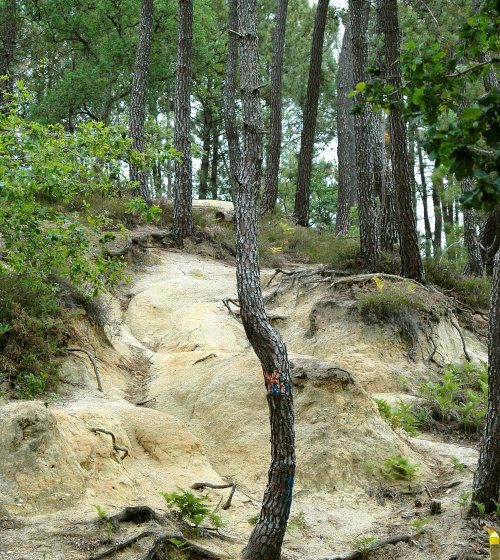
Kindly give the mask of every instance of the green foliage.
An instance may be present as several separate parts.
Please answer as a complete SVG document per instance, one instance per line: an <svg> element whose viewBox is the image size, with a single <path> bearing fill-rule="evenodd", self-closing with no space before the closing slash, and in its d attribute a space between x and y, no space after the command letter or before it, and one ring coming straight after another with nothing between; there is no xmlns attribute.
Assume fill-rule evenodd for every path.
<svg viewBox="0 0 500 560"><path fill-rule="evenodd" d="M465 431L473 431L478 432L482 425L487 412L488 390L488 373L487 366L484 362L478 363L464 362L460 364L450 364L445 368L442 381L438 383L432 382L425 382L420 387L420 393L427 401L427 406L433 416L442 422L459 428Z"/></svg>
<svg viewBox="0 0 500 560"><path fill-rule="evenodd" d="M108 519L109 515L108 511L103 507L100 505L96 504L92 504L92 507L96 509L99 519L100 520Z"/></svg>
<svg viewBox="0 0 500 560"><path fill-rule="evenodd" d="M248 520L247 520L250 525L255 526L257 523L259 519L259 513L248 518Z"/></svg>
<svg viewBox="0 0 500 560"><path fill-rule="evenodd" d="M222 526L222 520L220 515L205 504L208 498L195 496L192 492L179 489L179 492L166 492L162 493L169 507L177 512L181 518L197 526L198 526L206 519L210 520L216 528Z"/></svg>
<svg viewBox="0 0 500 560"><path fill-rule="evenodd" d="M414 532L417 534L424 532L426 526L432 521L432 517L424 517L426 518L417 519L412 521L410 525Z"/></svg>
<svg viewBox="0 0 500 560"><path fill-rule="evenodd" d="M467 468L465 464L463 463L458 459L454 457L450 458L454 468L454 469L460 472Z"/></svg>
<svg viewBox="0 0 500 560"><path fill-rule="evenodd" d="M147 223L158 222L163 212L161 207L157 205L153 205L146 203L142 197L134 197L126 202L125 207L125 212L128 214L137 214L141 218Z"/></svg>
<svg viewBox="0 0 500 560"><path fill-rule="evenodd" d="M475 511L476 511L479 518L483 518L484 517L486 508L484 503L475 501L474 500L470 503L474 506Z"/></svg>
<svg viewBox="0 0 500 560"><path fill-rule="evenodd" d="M306 524L305 519L305 515L303 511L299 511L297 515L290 516L288 523L286 528L287 532L292 532L295 530L301 530L305 529Z"/></svg>
<svg viewBox="0 0 500 560"><path fill-rule="evenodd" d="M361 536L354 539L353 543L355 550L359 551L363 556L370 551L372 546L376 539L374 536L367 535L369 536Z"/></svg>
<svg viewBox="0 0 500 560"><path fill-rule="evenodd" d="M387 459L383 464L383 468L382 472L385 478L389 480L397 480L410 481L416 478L419 467L419 465L408 461L408 459L402 456L397 456Z"/></svg>
<svg viewBox="0 0 500 560"><path fill-rule="evenodd" d="M418 316L419 312L429 313L433 312L428 303L415 290L414 284L406 283L404 285L394 284L387 286L375 275L373 280L378 289L361 295L358 299L357 308L362 318L367 324L386 323L394 325L398 330L400 338L406 343L409 352L412 352L418 341Z"/></svg>
<svg viewBox="0 0 500 560"><path fill-rule="evenodd" d="M68 328L69 312L58 303L56 289L46 285L35 285L27 278L14 274L0 273L0 321L4 326L0 335L0 380L9 380L11 395L16 398L31 399L56 387L57 374L62 358L65 354L66 342L69 336Z"/></svg>
<svg viewBox="0 0 500 560"><path fill-rule="evenodd" d="M379 399L375 398L374 400L378 407L381 416L391 425L394 430L400 427L411 435L415 435L418 433L418 429L422 424L424 420L422 414L419 410L415 410L413 406L405 403L402 401L398 401L395 406L391 406L388 402L383 399Z"/></svg>

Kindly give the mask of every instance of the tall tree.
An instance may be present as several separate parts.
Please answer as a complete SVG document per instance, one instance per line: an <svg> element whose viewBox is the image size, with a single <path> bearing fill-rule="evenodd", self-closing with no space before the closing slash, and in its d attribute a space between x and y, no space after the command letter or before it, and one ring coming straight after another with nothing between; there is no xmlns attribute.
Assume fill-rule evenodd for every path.
<svg viewBox="0 0 500 560"><path fill-rule="evenodd" d="M307 93L303 114L303 121L300 150L298 159L297 182L295 198L294 217L297 224L307 227L309 220L309 204L311 173L319 97L321 81L321 72L324 36L328 12L329 0L318 0L311 47Z"/></svg>
<svg viewBox="0 0 500 560"><path fill-rule="evenodd" d="M423 207L424 217L425 239L425 254L426 258L430 258L431 254L432 232L429 218L428 205L428 199L427 182L425 174L425 166L423 156L422 148L419 142L417 140L417 147L419 171L421 184L421 194Z"/></svg>
<svg viewBox="0 0 500 560"><path fill-rule="evenodd" d="M281 152L282 130L282 80L286 22L288 5L288 0L278 0L275 18L275 25L273 37L273 46L271 72L270 115L269 141L268 146L262 208L262 212L274 212L278 194L279 165Z"/></svg>
<svg viewBox="0 0 500 560"><path fill-rule="evenodd" d="M361 104L354 117L354 125L359 215L360 231L361 256L367 269L374 270L380 255L380 240L378 224L376 196L372 160L370 135L372 126L372 118L371 111L361 100ZM366 82L366 68L368 60L367 30L370 4L368 0L349 0L349 15L351 26L351 44L353 60L353 75L355 84Z"/></svg>
<svg viewBox="0 0 500 560"><path fill-rule="evenodd" d="M182 245L183 239L191 235L193 227L192 214L192 168L190 134L191 106L190 102L191 82L193 22L193 5L192 0L179 0L179 20L177 66L174 115L175 122L174 127L174 148L182 154L175 164L174 193L174 210L172 236L178 245Z"/></svg>
<svg viewBox="0 0 500 560"><path fill-rule="evenodd" d="M415 215L412 203L412 195L410 165L407 136L402 114L402 70L399 62L400 50L400 36L397 0L379 0L384 22L384 40L385 62L388 82L394 87L394 102L389 116L392 165L397 196L398 221L399 225L400 239L401 274L421 282L425 280L424 273L417 236Z"/></svg>
<svg viewBox="0 0 500 560"><path fill-rule="evenodd" d="M213 127L212 148L212 155L210 175L210 190L212 199L218 199L218 178L219 150L219 124L220 123L216 122Z"/></svg>
<svg viewBox="0 0 500 560"><path fill-rule="evenodd" d="M347 15L338 65L337 86L337 141L338 179L338 200L335 233L342 235L347 234L349 227L350 208L354 197L352 193L356 191L356 178L355 151L352 108L354 100L347 95L354 89L351 42L351 24Z"/></svg>
<svg viewBox="0 0 500 560"><path fill-rule="evenodd" d="M5 0L3 8L3 13L1 17L0 24L1 33L0 38L0 107L4 104L8 95L13 93L13 87L14 81L12 75L12 65L14 57L16 39L17 19L17 0Z"/></svg>
<svg viewBox="0 0 500 560"><path fill-rule="evenodd" d="M262 123L259 88L258 43L256 29L256 0L234 0L230 0L228 60L225 89L225 109L226 131L230 143L229 150L233 180L233 197L235 204L236 248L236 267L237 287L242 319L246 334L262 365L270 414L271 434L271 463L260 516L243 554L245 560L279 560L292 499L295 465L294 438L294 421L292 385L286 348L279 335L272 327L268 319L260 285L259 258L257 240L257 199L262 165ZM240 55L243 128L243 149L240 158L239 135L236 119L235 96L236 75L232 72L236 65L236 30L240 41ZM234 28L239 19L239 28Z"/></svg>
<svg viewBox="0 0 500 560"><path fill-rule="evenodd" d="M153 40L153 0L141 0L141 13L140 24L130 99L129 130L133 149L140 154L144 154L145 148L146 100L151 48ZM151 201L151 196L147 179L148 175L145 169L130 162L130 181L139 183L134 192L142 197L147 201Z"/></svg>
<svg viewBox="0 0 500 560"><path fill-rule="evenodd" d="M441 208L441 193L443 186L442 170L436 167L432 176L432 197L434 212L434 227L433 250L433 255L435 258L441 254L442 250L442 234L443 220Z"/></svg>

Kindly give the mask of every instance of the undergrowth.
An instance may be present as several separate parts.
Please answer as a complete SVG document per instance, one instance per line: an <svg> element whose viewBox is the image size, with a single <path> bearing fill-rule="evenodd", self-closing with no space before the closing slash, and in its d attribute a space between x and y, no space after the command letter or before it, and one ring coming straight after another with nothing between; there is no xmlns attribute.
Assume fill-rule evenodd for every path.
<svg viewBox="0 0 500 560"><path fill-rule="evenodd" d="M61 306L53 289L47 285L42 284L34 285L23 280L20 276L6 273L0 276L0 382L6 382L7 390L13 398L30 399L54 389L57 383L57 373L63 357L68 337L68 321L70 312Z"/></svg>
<svg viewBox="0 0 500 560"><path fill-rule="evenodd" d="M179 492L164 492L162 495L166 501L170 509L177 513L180 518L198 527L204 520L208 519L216 527L222 527L222 517L214 510L212 510L205 502L209 499L205 496L197 497L192 492L179 489Z"/></svg>

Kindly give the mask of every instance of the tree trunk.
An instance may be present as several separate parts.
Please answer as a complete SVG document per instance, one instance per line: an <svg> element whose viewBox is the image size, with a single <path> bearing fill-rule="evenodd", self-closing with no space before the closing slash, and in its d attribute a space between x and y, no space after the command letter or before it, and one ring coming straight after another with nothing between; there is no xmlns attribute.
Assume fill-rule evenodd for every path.
<svg viewBox="0 0 500 560"><path fill-rule="evenodd" d="M226 128L231 131L233 145L229 152L232 159L231 167L237 174L234 178L235 221L237 241L236 269L238 294L243 324L248 338L262 365L270 414L271 434L271 464L259 519L242 554L246 560L279 560L284 536L291 505L295 467L294 438L294 421L292 385L286 348L279 335L271 326L267 316L261 290L257 238L257 197L260 179L262 158L262 124L259 89L258 44L256 25L256 0L239 0L239 11L235 0L230 0L230 42L236 18L239 14L242 107L243 113L243 155L239 157L239 145L236 119L236 112L230 109L228 102L235 99L235 78L225 83L225 106ZM236 65L237 52L233 50L228 59L229 70Z"/></svg>
<svg viewBox="0 0 500 560"><path fill-rule="evenodd" d="M415 174L415 130L413 126L408 126L408 145L409 149L408 153L409 157L409 166L410 176L411 192L412 208L416 217L417 211L417 184Z"/></svg>
<svg viewBox="0 0 500 560"><path fill-rule="evenodd" d="M321 72L324 36L328 11L329 0L318 0L310 56L309 74L306 100L303 112L303 124L301 136L301 145L298 159L297 184L295 197L294 218L297 224L306 227L309 223L309 207L310 185L314 144L320 89L321 81Z"/></svg>
<svg viewBox="0 0 500 560"><path fill-rule="evenodd" d="M467 264L464 271L464 275L477 276L483 276L483 262L477 235L476 220L476 212L471 208L463 207L463 213L464 243L467 250ZM472 179L467 178L461 181L461 187L463 194L469 191L473 188Z"/></svg>
<svg viewBox="0 0 500 560"><path fill-rule="evenodd" d="M0 107L6 103L13 92L14 81L12 75L12 65L14 57L16 39L17 25L17 0L5 0L1 23L0 52Z"/></svg>
<svg viewBox="0 0 500 560"><path fill-rule="evenodd" d="M162 177L160 161L156 159L153 165L152 171L153 175L154 195L156 199L162 196Z"/></svg>
<svg viewBox="0 0 500 560"><path fill-rule="evenodd" d="M492 276L493 272L493 264L494 256L500 245L500 208L498 205L488 216L481 230L480 239L479 240L484 267L488 276Z"/></svg>
<svg viewBox="0 0 500 560"><path fill-rule="evenodd" d="M141 15L139 32L130 98L129 133L132 140L132 148L140 155L145 153L145 139L144 135L146 118L146 99L151 47L153 39L153 0L141 0ZM148 174L143 164L139 166L130 161L130 181L138 184L133 189L134 195L141 196L147 201L151 201L151 194L148 187Z"/></svg>
<svg viewBox="0 0 500 560"><path fill-rule="evenodd" d="M360 251L365 267L369 270L375 270L380 256L380 241L378 225L376 197L372 161L370 137L371 119L370 110L357 95L357 101L361 104L359 112L354 115L354 126L357 179L357 189L360 231ZM368 0L349 0L349 17L351 25L351 45L353 60L353 69L354 83L366 82L366 68L368 60L367 29L368 25L369 5Z"/></svg>
<svg viewBox="0 0 500 560"><path fill-rule="evenodd" d="M211 136L212 128L212 114L210 110L205 108L203 111L203 116L202 139L203 140L202 155L199 178L199 199L206 199L208 192L208 183L210 159Z"/></svg>
<svg viewBox="0 0 500 560"><path fill-rule="evenodd" d="M392 170L390 159L386 156L388 160L384 170L384 185L381 202L381 213L380 228L381 249L388 252L393 252L395 244L399 243L399 234L397 220L396 195Z"/></svg>
<svg viewBox="0 0 500 560"><path fill-rule="evenodd" d="M219 150L219 135L218 124L213 125L212 152L211 173L210 180L210 184L211 198L215 200L218 198L218 172Z"/></svg>
<svg viewBox="0 0 500 560"><path fill-rule="evenodd" d="M183 245L183 239L191 235L193 227L192 216L192 168L190 138L190 102L192 55L192 39L193 7L192 0L179 0L179 20L177 66L174 115L175 113L174 138L174 148L182 154L179 161L175 161L174 198L174 211L172 233L172 237L178 245Z"/></svg>
<svg viewBox="0 0 500 560"><path fill-rule="evenodd" d="M499 502L500 480L500 347L498 343L500 339L500 251L497 251L494 261L494 268L489 315L489 349L488 353L489 363L488 374L489 372L488 385L489 389L488 410L483 438L481 443L478 467L475 473L473 485L474 492L473 497L474 501L485 504L485 514L496 510L495 502Z"/></svg>
<svg viewBox="0 0 500 560"><path fill-rule="evenodd" d="M441 200L440 191L442 188L442 180L437 178L436 176L432 176L432 196L434 211L434 228L433 251L434 258L438 257L442 251L442 224L443 222L441 208Z"/></svg>
<svg viewBox="0 0 500 560"><path fill-rule="evenodd" d="M385 22L385 40L384 45L388 82L393 86L396 93L389 117L392 149L391 154L395 185L396 185L398 216L400 239L401 275L407 277L412 278L420 282L425 281L416 228L416 221L412 203L410 165L406 130L402 114L402 96L401 92L402 82L401 68L399 63L400 49L400 39L397 0L380 0Z"/></svg>
<svg viewBox="0 0 500 560"><path fill-rule="evenodd" d="M421 179L422 199L424 215L425 241L425 255L428 260L431 255L432 232L429 218L428 205L428 195L426 178L425 173L425 169L423 157L422 148L418 142L417 143L418 156L420 179Z"/></svg>
<svg viewBox="0 0 500 560"><path fill-rule="evenodd" d="M351 47L351 24L347 16L338 65L337 86L337 136L338 182L338 201L335 231L337 235L346 235L349 229L350 210L353 199L353 191L356 191L356 172L353 116L351 112L353 105L353 99L346 96L354 89L352 52Z"/></svg>
<svg viewBox="0 0 500 560"><path fill-rule="evenodd" d="M288 0L278 0L275 18L271 72L270 117L269 142L267 156L264 193L262 199L262 212L273 212L277 203L278 191L279 167L281 151L282 129L282 98L281 94L286 22L288 5Z"/></svg>

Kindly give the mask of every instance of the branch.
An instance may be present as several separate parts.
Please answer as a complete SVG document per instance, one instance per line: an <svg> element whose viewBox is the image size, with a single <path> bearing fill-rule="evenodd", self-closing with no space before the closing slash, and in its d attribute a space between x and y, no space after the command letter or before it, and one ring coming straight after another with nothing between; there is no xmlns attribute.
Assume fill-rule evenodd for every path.
<svg viewBox="0 0 500 560"><path fill-rule="evenodd" d="M208 483L204 482L199 482L191 485L191 488L195 490L201 490L206 487L213 489L219 489L232 488L228 499L222 507L223 510L227 510L231 506L231 502L235 492L236 488L236 483L234 482L222 484L217 485L217 484Z"/></svg>
<svg viewBox="0 0 500 560"><path fill-rule="evenodd" d="M456 77L467 74L468 73L474 70L482 67L486 65L493 64L500 62L500 58L493 57L492 59L478 63L464 70L451 74L450 74L445 77L451 78Z"/></svg>
<svg viewBox="0 0 500 560"><path fill-rule="evenodd" d="M87 350L80 348L67 348L68 353L69 352L74 352L83 353L87 355L91 362L93 366L97 382L99 392L104 392L103 389L100 377L96 360L94 356Z"/></svg>
<svg viewBox="0 0 500 560"><path fill-rule="evenodd" d="M146 537L152 536L155 534L154 531L145 531L141 533L114 545L110 548L100 553L91 556L88 560L99 560L127 547Z"/></svg>
<svg viewBox="0 0 500 560"><path fill-rule="evenodd" d="M117 444L116 439L114 433L108 430L100 428L91 428L91 431L95 433L103 433L108 435L111 436L113 444L113 449L116 451L120 452L120 451L124 453L121 457L122 462L124 459L129 453L128 449L124 447Z"/></svg>
<svg viewBox="0 0 500 560"><path fill-rule="evenodd" d="M363 551L357 550L351 550L337 555L324 557L324 560L356 560L365 558L367 554L385 546L391 544L395 544L399 542L408 542L412 539L410 535L395 535L397 536L388 537L377 540L368 545Z"/></svg>

